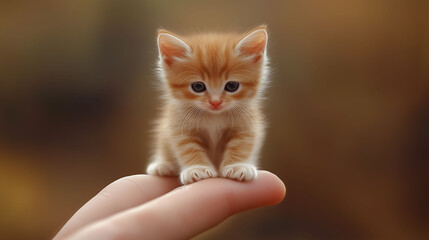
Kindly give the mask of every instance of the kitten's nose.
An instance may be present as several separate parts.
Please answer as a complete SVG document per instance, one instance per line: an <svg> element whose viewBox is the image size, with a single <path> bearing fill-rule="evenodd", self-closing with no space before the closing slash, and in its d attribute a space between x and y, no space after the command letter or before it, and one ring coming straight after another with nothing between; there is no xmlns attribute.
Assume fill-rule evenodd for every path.
<svg viewBox="0 0 429 240"><path fill-rule="evenodd" d="M221 105L223 101L221 100L210 100L209 102L212 106L216 107L220 105L220 103Z"/></svg>

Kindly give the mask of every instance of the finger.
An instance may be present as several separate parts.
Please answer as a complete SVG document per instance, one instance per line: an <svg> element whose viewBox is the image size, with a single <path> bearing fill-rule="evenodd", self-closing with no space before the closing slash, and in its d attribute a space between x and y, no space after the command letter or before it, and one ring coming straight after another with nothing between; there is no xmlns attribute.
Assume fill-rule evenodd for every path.
<svg viewBox="0 0 429 240"><path fill-rule="evenodd" d="M107 217L121 211L134 207L151 200L164 194L179 186L179 181L175 178L158 177L147 175L133 175L117 180L106 187L76 212L60 231L54 239L60 239L82 227L100 219Z"/></svg>
<svg viewBox="0 0 429 240"><path fill-rule="evenodd" d="M260 171L258 178L251 182L244 183L231 180L218 178L205 180L189 185L180 188L139 207L133 208L92 224L73 235L71 239L188 239L218 224L230 216L242 211L268 205L278 204L284 198L286 190L281 180L276 176L268 172Z"/></svg>

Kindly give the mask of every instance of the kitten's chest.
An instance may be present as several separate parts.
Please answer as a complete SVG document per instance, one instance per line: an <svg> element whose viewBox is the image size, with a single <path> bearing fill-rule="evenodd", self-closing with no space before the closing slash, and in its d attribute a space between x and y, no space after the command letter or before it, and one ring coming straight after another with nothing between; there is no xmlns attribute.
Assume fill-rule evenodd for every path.
<svg viewBox="0 0 429 240"><path fill-rule="evenodd" d="M227 119L223 116L212 115L212 116L205 118L203 124L201 125L204 131L207 135L208 140L214 145L217 145L218 143L221 139L227 128Z"/></svg>

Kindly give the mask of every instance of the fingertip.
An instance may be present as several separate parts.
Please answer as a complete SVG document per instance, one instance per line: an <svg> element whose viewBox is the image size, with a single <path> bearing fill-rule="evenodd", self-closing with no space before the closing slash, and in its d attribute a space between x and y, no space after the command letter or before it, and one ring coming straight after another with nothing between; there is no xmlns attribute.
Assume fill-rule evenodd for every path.
<svg viewBox="0 0 429 240"><path fill-rule="evenodd" d="M286 189L285 185L281 179L276 175L270 172L263 170L259 170L258 178L254 181L257 181L264 189L265 194L266 198L266 205L274 205L278 204L283 201L286 195Z"/></svg>

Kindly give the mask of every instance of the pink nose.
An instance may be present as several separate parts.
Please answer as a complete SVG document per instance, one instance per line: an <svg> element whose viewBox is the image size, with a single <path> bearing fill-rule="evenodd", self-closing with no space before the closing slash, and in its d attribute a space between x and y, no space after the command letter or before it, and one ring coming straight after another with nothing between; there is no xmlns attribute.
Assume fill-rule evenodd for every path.
<svg viewBox="0 0 429 240"><path fill-rule="evenodd" d="M210 100L209 102L212 106L216 107L220 105L221 103L222 105L222 100L218 100L214 101Z"/></svg>

